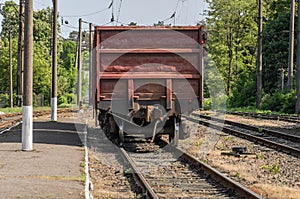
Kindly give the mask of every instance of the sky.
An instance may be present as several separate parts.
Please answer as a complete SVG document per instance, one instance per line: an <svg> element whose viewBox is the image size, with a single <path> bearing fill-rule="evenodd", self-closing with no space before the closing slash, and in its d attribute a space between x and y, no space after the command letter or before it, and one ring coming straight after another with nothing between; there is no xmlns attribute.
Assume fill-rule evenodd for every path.
<svg viewBox="0 0 300 199"><path fill-rule="evenodd" d="M78 22L79 18L86 22L96 25L115 25L128 24L131 22L135 22L139 25L144 25L149 26L160 21L164 21L165 24L180 25L196 25L198 21L204 20L203 14L207 7L205 0L126 0L62 0L58 0L59 21L61 25L61 36L68 38L70 31L78 31ZM44 9L48 6L52 7L52 0L33 0L34 10ZM120 23L115 22L110 23L113 14L115 19ZM169 19L176 10L175 20ZM88 24L83 24L83 30L88 30ZM13 0L18 4L20 0ZM4 0L0 0L0 3L4 3ZM108 8L112 2L114 4L109 8ZM2 16L0 16L0 20L2 20ZM68 24L65 24L67 20Z"/></svg>

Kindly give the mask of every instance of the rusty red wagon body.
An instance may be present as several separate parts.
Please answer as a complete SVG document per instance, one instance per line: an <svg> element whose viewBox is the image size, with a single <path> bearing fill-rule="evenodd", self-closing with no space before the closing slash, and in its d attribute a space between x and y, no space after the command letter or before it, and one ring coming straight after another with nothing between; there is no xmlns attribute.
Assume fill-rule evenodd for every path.
<svg viewBox="0 0 300 199"><path fill-rule="evenodd" d="M98 120L107 133L112 134L119 134L120 140L124 142L124 131L128 134L143 134L144 137L149 137L153 139L160 134L169 134L171 138L176 144L178 137L184 137L184 123L181 118L180 115L202 107L203 95L203 26L167 27L113 26L97 27L96 25L94 39L94 84L95 104L99 112Z"/></svg>

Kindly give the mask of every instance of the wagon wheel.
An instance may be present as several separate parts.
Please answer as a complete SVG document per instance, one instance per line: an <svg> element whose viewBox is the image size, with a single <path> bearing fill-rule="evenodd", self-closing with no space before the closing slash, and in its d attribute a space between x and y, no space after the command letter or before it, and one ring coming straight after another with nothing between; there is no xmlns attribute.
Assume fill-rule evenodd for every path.
<svg viewBox="0 0 300 199"><path fill-rule="evenodd" d="M178 145L179 135L179 122L177 122L177 118L175 116L174 118L174 124L173 131L169 136L169 142L170 142L172 146L176 146Z"/></svg>
<svg viewBox="0 0 300 199"><path fill-rule="evenodd" d="M119 141L121 146L123 144L125 140L124 137L124 133L123 126L124 126L122 121L122 124L119 128Z"/></svg>
<svg viewBox="0 0 300 199"><path fill-rule="evenodd" d="M120 129L119 130L119 140L120 144L124 143L124 139L125 141L124 136L124 131Z"/></svg>

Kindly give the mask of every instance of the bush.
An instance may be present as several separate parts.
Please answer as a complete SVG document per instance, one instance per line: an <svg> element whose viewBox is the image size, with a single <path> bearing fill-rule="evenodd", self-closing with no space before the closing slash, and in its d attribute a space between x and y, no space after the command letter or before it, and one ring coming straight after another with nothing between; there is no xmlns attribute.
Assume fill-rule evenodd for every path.
<svg viewBox="0 0 300 199"><path fill-rule="evenodd" d="M210 110L212 106L212 99L210 98L205 98L203 102L204 110Z"/></svg>
<svg viewBox="0 0 300 199"><path fill-rule="evenodd" d="M67 104L68 102L67 97L65 96L59 96L58 99L57 104L59 105L63 104Z"/></svg>
<svg viewBox="0 0 300 199"><path fill-rule="evenodd" d="M0 108L3 108L8 106L9 104L9 94L0 94Z"/></svg>
<svg viewBox="0 0 300 199"><path fill-rule="evenodd" d="M76 103L76 95L71 93L67 93L67 94L59 96L58 97L58 105L68 105Z"/></svg>
<svg viewBox="0 0 300 199"><path fill-rule="evenodd" d="M292 90L294 91L288 93L280 91L278 91L272 94L267 94L263 96L262 101L261 109L266 110L270 110L274 112L288 113L291 114L295 112L295 108L296 100L295 95L296 97L295 90Z"/></svg>
<svg viewBox="0 0 300 199"><path fill-rule="evenodd" d="M234 108L239 107L244 107L255 106L256 99L256 95L252 92L256 90L256 85L255 81L247 80L244 76L244 81L240 80L237 82L235 86L233 86L232 90L232 94L230 95L228 104L230 105L228 106Z"/></svg>

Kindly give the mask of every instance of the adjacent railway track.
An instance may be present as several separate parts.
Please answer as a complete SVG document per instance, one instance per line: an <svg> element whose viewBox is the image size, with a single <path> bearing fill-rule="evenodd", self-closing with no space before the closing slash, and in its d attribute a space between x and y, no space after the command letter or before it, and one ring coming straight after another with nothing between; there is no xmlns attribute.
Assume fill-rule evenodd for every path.
<svg viewBox="0 0 300 199"><path fill-rule="evenodd" d="M124 148L120 148L122 155L129 164L133 174L135 175L139 185L144 188L144 198L261 198L260 196L227 177L213 168L178 149L167 145L163 147L159 147L152 143L138 143L132 151L132 143L129 143L129 148L125 143Z"/></svg>
<svg viewBox="0 0 300 199"><path fill-rule="evenodd" d="M272 120L286 121L287 122L300 123L300 116L292 116L276 114L265 114L257 113L243 112L225 111L217 111L219 112L233 115L246 116L256 118Z"/></svg>
<svg viewBox="0 0 300 199"><path fill-rule="evenodd" d="M288 134L280 132L269 130L248 125L240 123L217 118L199 114L191 114L197 119L186 116L184 117L193 122L219 130L223 132L249 140L253 142L267 146L274 149L288 153L293 155L300 156L300 137L298 136Z"/></svg>
<svg viewBox="0 0 300 199"><path fill-rule="evenodd" d="M3 129L4 129L19 123L22 121L22 113L14 113L10 114L5 114L0 116L0 132L2 128ZM51 110L43 110L39 111L34 111L33 114L34 117L38 117L46 115L51 114ZM73 111L72 110L68 108L66 109L60 109L59 108L58 113L64 113Z"/></svg>

